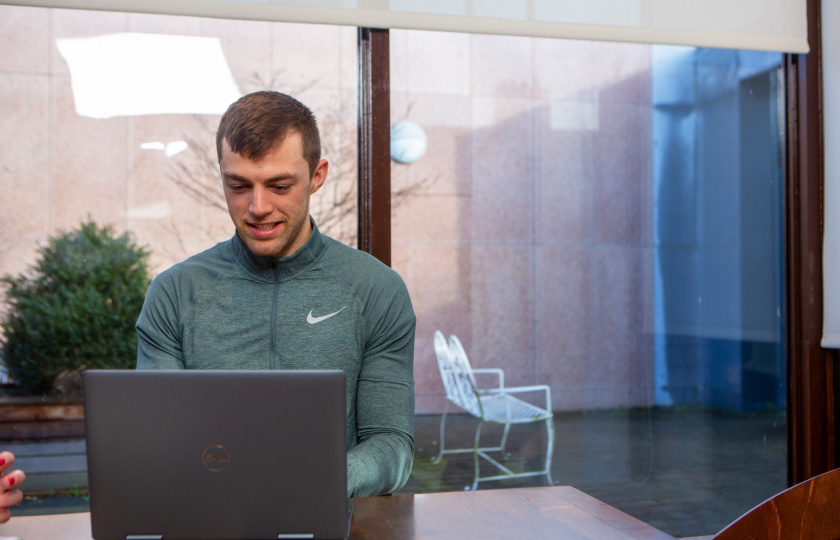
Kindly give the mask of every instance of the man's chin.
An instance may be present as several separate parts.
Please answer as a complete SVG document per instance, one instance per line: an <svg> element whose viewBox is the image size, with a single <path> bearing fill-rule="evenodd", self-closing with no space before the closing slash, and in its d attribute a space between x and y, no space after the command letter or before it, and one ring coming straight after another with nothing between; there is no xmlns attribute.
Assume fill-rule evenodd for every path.
<svg viewBox="0 0 840 540"><path fill-rule="evenodd" d="M258 240L251 238L246 238L242 241L245 245L254 255L262 257L278 257L282 247L282 243L279 239L263 240Z"/></svg>

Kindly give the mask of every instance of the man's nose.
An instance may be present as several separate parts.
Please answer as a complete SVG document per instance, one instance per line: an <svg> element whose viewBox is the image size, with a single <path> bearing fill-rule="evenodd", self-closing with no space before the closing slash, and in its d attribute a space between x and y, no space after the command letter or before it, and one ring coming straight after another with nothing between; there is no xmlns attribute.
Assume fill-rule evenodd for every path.
<svg viewBox="0 0 840 540"><path fill-rule="evenodd" d="M271 210L266 191L258 186L252 190L249 210L252 215L259 216L268 214Z"/></svg>

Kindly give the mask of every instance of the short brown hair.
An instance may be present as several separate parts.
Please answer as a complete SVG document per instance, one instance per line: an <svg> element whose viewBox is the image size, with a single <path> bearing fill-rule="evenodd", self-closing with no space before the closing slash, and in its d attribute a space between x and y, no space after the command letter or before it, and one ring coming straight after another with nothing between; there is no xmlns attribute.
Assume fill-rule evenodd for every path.
<svg viewBox="0 0 840 540"><path fill-rule="evenodd" d="M221 119L216 136L217 156L221 162L223 141L227 140L231 150L249 159L258 159L280 144L290 132L300 133L303 149L303 155L307 162L312 176L320 159L321 150L319 133L316 120L310 109L291 96L276 91L258 91L244 96L229 106Z"/></svg>

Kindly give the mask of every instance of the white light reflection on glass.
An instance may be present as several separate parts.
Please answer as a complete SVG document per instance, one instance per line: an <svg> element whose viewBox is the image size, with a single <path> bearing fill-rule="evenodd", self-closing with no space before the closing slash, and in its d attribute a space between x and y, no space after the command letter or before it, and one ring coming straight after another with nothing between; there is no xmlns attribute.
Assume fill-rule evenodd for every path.
<svg viewBox="0 0 840 540"><path fill-rule="evenodd" d="M222 114L230 104L241 96L217 38L137 33L118 33L94 37L57 40L57 47L69 66L76 110L79 115L101 119L122 116L158 114Z"/></svg>

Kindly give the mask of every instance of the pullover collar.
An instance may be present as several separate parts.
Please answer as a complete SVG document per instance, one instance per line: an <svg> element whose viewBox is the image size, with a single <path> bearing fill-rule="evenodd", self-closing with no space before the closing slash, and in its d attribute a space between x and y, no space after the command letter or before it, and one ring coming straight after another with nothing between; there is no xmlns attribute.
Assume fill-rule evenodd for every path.
<svg viewBox="0 0 840 540"><path fill-rule="evenodd" d="M312 233L305 245L292 255L280 258L259 256L253 254L242 242L236 232L231 240L231 244L236 261L244 270L248 274L261 281L273 282L275 278L275 268L280 281L292 278L309 267L317 261L327 248L326 237L320 232L311 216Z"/></svg>

